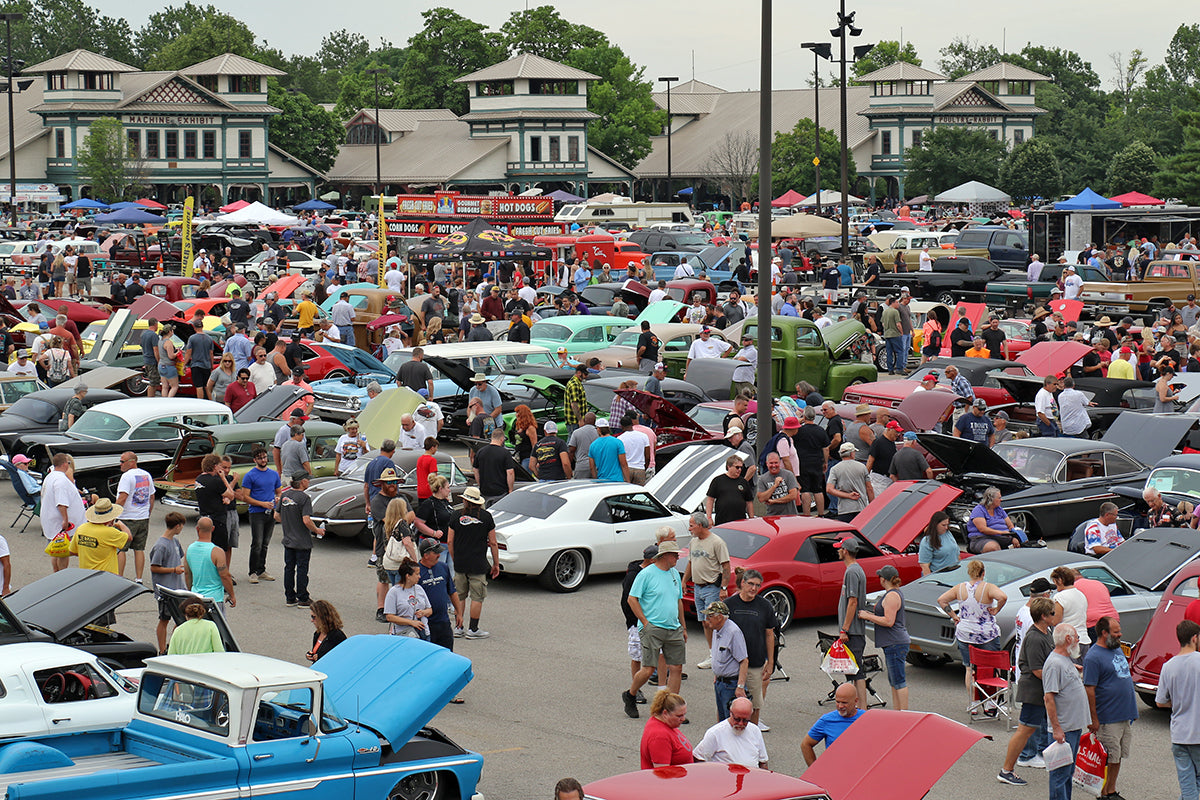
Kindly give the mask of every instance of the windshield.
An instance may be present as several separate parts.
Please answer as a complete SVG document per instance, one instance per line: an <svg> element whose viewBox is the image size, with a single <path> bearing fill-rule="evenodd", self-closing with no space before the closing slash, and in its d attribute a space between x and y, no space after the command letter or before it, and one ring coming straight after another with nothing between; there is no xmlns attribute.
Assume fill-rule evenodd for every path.
<svg viewBox="0 0 1200 800"><path fill-rule="evenodd" d="M505 496L489 508L492 513L505 511L518 515L542 519L547 519L556 511L566 504L566 499L539 492L516 492Z"/></svg>
<svg viewBox="0 0 1200 800"><path fill-rule="evenodd" d="M989 560L984 562L985 566L985 579L989 582L1002 587L1021 581L1033 573L1026 568L1002 562ZM949 588L968 580L967 567L969 561L962 561L958 566L929 575L919 579L914 583L929 584Z"/></svg>
<svg viewBox="0 0 1200 800"><path fill-rule="evenodd" d="M718 527L712 531L719 535L726 545L730 556L736 558L745 559L749 558L768 542L769 538L765 536L731 528Z"/></svg>
<svg viewBox="0 0 1200 800"><path fill-rule="evenodd" d="M325 349L340 362L355 372L379 372L391 374L387 366L372 355L353 347L340 347L327 345Z"/></svg>
<svg viewBox="0 0 1200 800"><path fill-rule="evenodd" d="M0 393L3 397L3 402L7 404L13 404L25 396L42 388L34 378L24 379L0 382Z"/></svg>
<svg viewBox="0 0 1200 800"><path fill-rule="evenodd" d="M57 418L60 413L60 409L54 405L40 398L24 397L19 400L8 410L8 414L20 417L37 423L46 424Z"/></svg>
<svg viewBox="0 0 1200 800"><path fill-rule="evenodd" d="M1002 458L1028 480L1034 483L1046 483L1052 480L1062 459L1062 454L1056 451L1010 443L1004 443L994 447L994 452Z"/></svg>
<svg viewBox="0 0 1200 800"><path fill-rule="evenodd" d="M571 331L568 327L554 323L542 322L537 322L533 326L530 332L531 339L543 339L555 341L565 341L569 339L571 335Z"/></svg>
<svg viewBox="0 0 1200 800"><path fill-rule="evenodd" d="M723 408L701 404L694 407L688 412L688 416L692 418L698 425L707 429L718 430L722 428L724 420L730 410Z"/></svg>
<svg viewBox="0 0 1200 800"><path fill-rule="evenodd" d="M614 347L635 347L640 335L640 329L631 328L617 335L611 346Z"/></svg>
<svg viewBox="0 0 1200 800"><path fill-rule="evenodd" d="M680 233L674 235L671 241L676 248L694 246L707 247L711 246L711 241L704 235L697 233Z"/></svg>
<svg viewBox="0 0 1200 800"><path fill-rule="evenodd" d="M121 439L129 430L129 424L117 416L103 411L93 409L85 412L70 429L71 433L92 438L112 441Z"/></svg>
<svg viewBox="0 0 1200 800"><path fill-rule="evenodd" d="M1177 467L1169 467L1156 469L1152 471L1146 484L1146 488L1154 488L1163 494L1181 495L1191 498L1200 498L1200 471Z"/></svg>

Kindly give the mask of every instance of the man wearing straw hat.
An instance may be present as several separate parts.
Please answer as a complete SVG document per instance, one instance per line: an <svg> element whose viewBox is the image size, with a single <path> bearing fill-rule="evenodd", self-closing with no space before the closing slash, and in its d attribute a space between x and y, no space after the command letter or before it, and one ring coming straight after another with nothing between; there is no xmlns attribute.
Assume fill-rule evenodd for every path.
<svg viewBox="0 0 1200 800"><path fill-rule="evenodd" d="M70 541L70 552L79 556L80 568L119 574L117 552L132 541L132 535L128 527L118 519L123 511L123 507L104 497L85 511L86 522L78 527Z"/></svg>
<svg viewBox="0 0 1200 800"><path fill-rule="evenodd" d="M487 577L498 578L500 570L498 546L495 525L491 515L485 509L485 500L477 487L469 487L463 492L463 511L451 520L447 534L447 544L455 569L455 588L460 596L469 595L470 603L468 628L461 633L467 639L483 639L491 635L478 627L482 606L487 594ZM490 550L491 562L487 558ZM461 634L457 629L455 635Z"/></svg>

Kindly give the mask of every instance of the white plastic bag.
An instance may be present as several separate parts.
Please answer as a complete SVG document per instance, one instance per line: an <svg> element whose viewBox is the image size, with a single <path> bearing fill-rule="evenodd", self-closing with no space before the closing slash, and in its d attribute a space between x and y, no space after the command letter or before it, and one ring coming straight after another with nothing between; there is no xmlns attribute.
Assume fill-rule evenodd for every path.
<svg viewBox="0 0 1200 800"><path fill-rule="evenodd" d="M1043 752L1043 756L1045 763L1045 767L1047 771L1058 769L1073 764L1075 760L1072 753L1070 745L1065 742L1053 741Z"/></svg>

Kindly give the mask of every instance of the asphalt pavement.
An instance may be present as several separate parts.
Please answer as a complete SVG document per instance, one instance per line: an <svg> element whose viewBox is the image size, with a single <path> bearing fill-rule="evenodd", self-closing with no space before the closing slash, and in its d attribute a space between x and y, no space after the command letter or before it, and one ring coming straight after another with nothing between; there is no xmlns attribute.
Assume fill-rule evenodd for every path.
<svg viewBox="0 0 1200 800"><path fill-rule="evenodd" d="M455 640L456 651L473 659L475 677L464 692L465 704L446 707L432 723L462 745L486 756L480 790L491 800L548 799L557 780L567 775L588 781L639 768L638 745L648 706L637 721L625 717L619 695L630 681L626 634L619 609L620 575L592 576L576 594L552 594L532 580L505 577L491 584L480 627L492 633L484 640ZM833 708L816 704L832 687L820 669L815 632L837 630L834 618L792 623L779 661L791 680L771 682L762 719L772 728L765 736L772 769L802 777L801 739L818 716ZM249 524L242 523L242 547L234 551L233 566L238 604L227 616L243 649L304 665L313 630L307 609L285 607L281 580L251 585L245 580ZM346 540L316 541L311 568L310 594L336 604L349 635L383 633L385 627L375 621L375 572L366 565L368 551ZM1046 771L1017 768L1030 785L1016 788L995 781L1008 737L1002 722L977 723L993 740L976 744L929 793L930 800L1046 797ZM1118 789L1129 800L1178 797L1178 787L1170 751L1168 714L1139 705L1142 717L1135 726L1132 756L1122 767ZM910 707L966 722L966 694L961 667L921 668L909 666ZM694 620L689 625L688 661L682 693L689 702L690 724L683 729L694 745L716 718L711 673L694 665L706 656L702 629ZM45 543L36 520L24 534L0 525L11 547L15 589L49 573L49 559L42 552ZM156 612L149 594L126 605L114 627L135 639L153 642ZM19 508L10 485L0 486L0 520L11 521ZM278 529L268 557L268 571L281 579L283 567ZM152 516L150 545L162 534L165 508L157 505ZM885 673L873 678L874 689L891 702ZM182 537L184 546L196 539L191 522Z"/></svg>

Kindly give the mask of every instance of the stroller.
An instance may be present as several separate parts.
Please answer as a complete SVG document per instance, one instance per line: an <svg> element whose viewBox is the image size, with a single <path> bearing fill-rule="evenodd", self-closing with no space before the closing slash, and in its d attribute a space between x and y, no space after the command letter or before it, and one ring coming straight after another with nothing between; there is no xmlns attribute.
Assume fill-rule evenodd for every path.
<svg viewBox="0 0 1200 800"><path fill-rule="evenodd" d="M872 685L872 679L884 670L878 654L864 655L860 668L864 676L868 697L868 708L881 708L886 707L887 703L874 689ZM818 638L816 646L820 653L822 660L839 635L817 631ZM831 677L832 686L826 697L818 701L818 705L823 706L834 702L836 689L842 684Z"/></svg>

